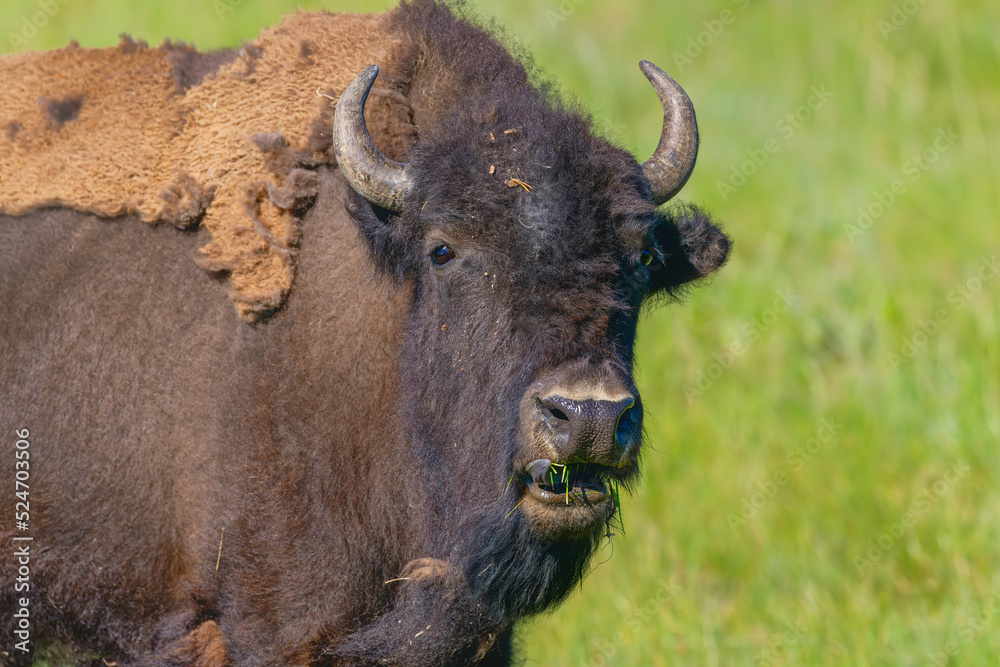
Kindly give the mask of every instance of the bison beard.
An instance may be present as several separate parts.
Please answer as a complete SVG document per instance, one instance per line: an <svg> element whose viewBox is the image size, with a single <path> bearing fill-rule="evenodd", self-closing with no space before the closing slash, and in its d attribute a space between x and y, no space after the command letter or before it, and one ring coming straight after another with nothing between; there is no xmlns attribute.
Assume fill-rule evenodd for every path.
<svg viewBox="0 0 1000 667"><path fill-rule="evenodd" d="M296 14L236 54L200 54L177 44L150 50L131 42L102 52L75 48L24 57L36 64L101 72L116 61L136 65L128 113L161 112L160 123L123 125L123 136L141 125L148 150L161 156L128 193L105 167L116 166L115 95L71 94L33 106L0 107L0 308L0 357L3 424L28 421L32 429L32 477L46 484L31 500L45 546L31 562L36 640L72 643L130 667L224 667L228 665L508 665L512 626L563 601L583 577L616 509L599 489L604 479L628 490L638 477L643 406L631 374L639 310L652 301L672 298L725 263L730 241L700 208L656 208L682 186L694 164L698 132L684 92L648 62L641 65L664 104L661 146L645 164L592 132L590 121L481 28L428 0L417 0L380 17ZM569 478L598 492L562 505L526 470L538 459L576 470ZM206 98L242 101L253 93L264 101L247 116L205 116ZM76 156L77 180L45 180L68 148ZM11 625L12 599L0 590L0 630ZM285 105L286 86L293 80L309 90ZM382 67L363 118L375 60ZM11 558L1 558L0 579L12 580ZM19 90L46 83L17 79Z"/></svg>

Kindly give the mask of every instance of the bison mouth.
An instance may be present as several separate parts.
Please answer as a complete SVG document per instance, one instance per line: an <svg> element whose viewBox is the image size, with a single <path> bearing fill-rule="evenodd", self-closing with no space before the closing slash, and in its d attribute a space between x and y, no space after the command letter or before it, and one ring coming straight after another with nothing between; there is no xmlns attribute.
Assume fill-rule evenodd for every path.
<svg viewBox="0 0 1000 667"><path fill-rule="evenodd" d="M523 496L518 505L537 534L545 539L558 541L579 539L594 535L615 515L618 506L617 477L611 468L602 465L581 463L555 464L545 459L534 461L526 467L522 482L525 486Z"/></svg>
<svg viewBox="0 0 1000 667"><path fill-rule="evenodd" d="M526 468L525 479L528 495L536 501L551 505L571 505L575 503L594 505L607 501L609 494L609 480L614 475L609 467L596 464L565 464L551 463L544 458L530 463Z"/></svg>

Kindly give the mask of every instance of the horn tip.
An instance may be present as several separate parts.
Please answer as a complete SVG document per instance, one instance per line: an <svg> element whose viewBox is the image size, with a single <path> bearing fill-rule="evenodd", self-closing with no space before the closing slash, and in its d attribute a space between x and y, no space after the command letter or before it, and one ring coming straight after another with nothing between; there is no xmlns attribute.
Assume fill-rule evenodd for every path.
<svg viewBox="0 0 1000 667"><path fill-rule="evenodd" d="M650 61L646 60L641 60L639 65L642 72L650 82L655 84L658 79L661 80L665 79L676 84L676 81L668 74L666 72Z"/></svg>

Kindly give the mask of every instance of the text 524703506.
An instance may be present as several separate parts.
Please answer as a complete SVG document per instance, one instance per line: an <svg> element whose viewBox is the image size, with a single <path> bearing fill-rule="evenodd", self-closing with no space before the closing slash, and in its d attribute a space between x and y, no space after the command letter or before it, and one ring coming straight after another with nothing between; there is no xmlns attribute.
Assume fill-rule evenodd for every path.
<svg viewBox="0 0 1000 667"><path fill-rule="evenodd" d="M15 493L17 500L15 507L15 518L18 531L27 531L29 527L30 515L29 497L30 443L28 439L30 434L28 429L20 429L16 431L17 440L15 444L16 469L15 476Z"/></svg>

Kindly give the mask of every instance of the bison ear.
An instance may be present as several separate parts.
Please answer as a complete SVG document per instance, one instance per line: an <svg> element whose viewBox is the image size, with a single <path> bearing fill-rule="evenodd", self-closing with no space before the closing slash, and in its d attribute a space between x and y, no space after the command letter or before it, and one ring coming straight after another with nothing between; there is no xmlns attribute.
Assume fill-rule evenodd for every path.
<svg viewBox="0 0 1000 667"><path fill-rule="evenodd" d="M346 209L355 222L377 272L395 283L403 282L409 277L415 264L410 250L413 246L404 231L400 216L371 203L350 187L346 197Z"/></svg>
<svg viewBox="0 0 1000 667"><path fill-rule="evenodd" d="M664 254L664 264L652 273L653 290L673 290L683 285L707 276L722 266L728 258L731 242L728 236L713 222L708 214L694 206L686 205L673 208L666 216L666 220L656 230L657 243Z"/></svg>

